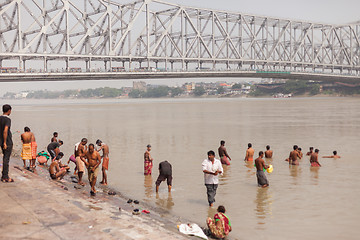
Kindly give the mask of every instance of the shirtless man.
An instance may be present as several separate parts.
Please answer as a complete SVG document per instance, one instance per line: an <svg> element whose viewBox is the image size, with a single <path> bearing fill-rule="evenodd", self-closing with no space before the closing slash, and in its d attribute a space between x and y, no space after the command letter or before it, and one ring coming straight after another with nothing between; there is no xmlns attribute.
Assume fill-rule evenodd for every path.
<svg viewBox="0 0 360 240"><path fill-rule="evenodd" d="M220 144L220 148L219 146L218 151L220 158L222 164L230 165L231 157L229 156L225 147L225 141L223 140L221 140Z"/></svg>
<svg viewBox="0 0 360 240"><path fill-rule="evenodd" d="M98 167L101 163L101 157L99 153L100 152L95 151L94 146L94 144L89 144L89 148L85 155L81 157L82 161L86 164L88 171L88 179L91 187L91 191L90 192L91 196L95 196L96 194L95 185L97 180L98 168ZM88 160L86 161L85 162L85 157Z"/></svg>
<svg viewBox="0 0 360 240"><path fill-rule="evenodd" d="M109 149L108 145L104 143L99 139L96 142L97 146L100 146L100 148L96 151L100 152L101 150L103 151L103 155L101 156L103 160L102 167L102 174L103 178L100 184L107 185L107 175L106 171L108 170L109 160Z"/></svg>
<svg viewBox="0 0 360 240"><path fill-rule="evenodd" d="M256 159L255 160L255 165L257 170L256 174L257 178L258 186L264 188L269 186L269 183L263 170L269 168L269 166L264 164L266 163L265 162L263 158L264 154L261 150L259 153L259 157Z"/></svg>
<svg viewBox="0 0 360 240"><path fill-rule="evenodd" d="M297 149L298 149L298 146L296 145L293 146L293 151L290 152L289 159L289 164L294 165L299 165L298 158L300 158L300 155Z"/></svg>
<svg viewBox="0 0 360 240"><path fill-rule="evenodd" d="M250 143L248 143L248 148L246 152L246 155L244 161L253 161L254 151L253 147L252 149L252 144Z"/></svg>
<svg viewBox="0 0 360 240"><path fill-rule="evenodd" d="M58 140L57 141L58 134L59 133L55 132L54 131L53 136L51 139L51 142L57 142Z"/></svg>
<svg viewBox="0 0 360 240"><path fill-rule="evenodd" d="M62 179L66 173L68 171L64 168L61 168L59 164L60 161L57 156L56 158L50 165L49 170L50 175L51 179L55 180ZM59 154L58 156L60 156Z"/></svg>
<svg viewBox="0 0 360 240"><path fill-rule="evenodd" d="M273 154L273 152L274 151L270 150L270 146L268 145L267 144L265 154L265 158L272 158Z"/></svg>
<svg viewBox="0 0 360 240"><path fill-rule="evenodd" d="M315 152L311 154L310 158L310 162L312 167L321 167L321 165L318 161L318 156L319 150L317 149L315 149Z"/></svg>
<svg viewBox="0 0 360 240"><path fill-rule="evenodd" d="M302 149L300 148L298 148L299 155L299 159L302 159L303 157Z"/></svg>
<svg viewBox="0 0 360 240"><path fill-rule="evenodd" d="M313 153L313 149L315 148L311 147L309 149L309 153L308 151L306 155L309 156Z"/></svg>
<svg viewBox="0 0 360 240"><path fill-rule="evenodd" d="M337 156L337 151L333 151L333 155L331 156L324 156L321 158L332 158L337 159L342 157L338 155Z"/></svg>
<svg viewBox="0 0 360 240"><path fill-rule="evenodd" d="M79 143L75 144L74 154L76 159L76 163L78 172L78 184L82 186L86 185L85 184L82 180L83 175L85 168L85 162L82 157L84 157L86 152L86 148L87 140L88 139L84 138Z"/></svg>
<svg viewBox="0 0 360 240"><path fill-rule="evenodd" d="M21 156L24 164L24 168L28 168L26 166L26 160L29 160L29 169L32 168L32 162L31 164L32 159L31 142L32 134L29 127L25 127L24 129L24 133L22 135L21 133L22 148Z"/></svg>

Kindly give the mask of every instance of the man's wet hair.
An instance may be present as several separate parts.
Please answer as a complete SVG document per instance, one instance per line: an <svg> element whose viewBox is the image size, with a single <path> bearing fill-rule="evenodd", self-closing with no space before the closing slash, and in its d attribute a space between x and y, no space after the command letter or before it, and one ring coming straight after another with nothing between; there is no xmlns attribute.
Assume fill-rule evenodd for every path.
<svg viewBox="0 0 360 240"><path fill-rule="evenodd" d="M315 149L315 152L318 153L319 151L319 149Z"/></svg>
<svg viewBox="0 0 360 240"><path fill-rule="evenodd" d="M24 132L30 132L31 131L29 127L24 127Z"/></svg>
<svg viewBox="0 0 360 240"><path fill-rule="evenodd" d="M225 141L223 140L221 140L220 144L223 145L225 144Z"/></svg>
<svg viewBox="0 0 360 240"><path fill-rule="evenodd" d="M303 149L299 148L297 149L300 151Z"/></svg>
<svg viewBox="0 0 360 240"><path fill-rule="evenodd" d="M58 132L54 132L53 135L54 136L58 136Z"/></svg>
<svg viewBox="0 0 360 240"><path fill-rule="evenodd" d="M220 205L217 209L218 212L225 213L226 211L224 206Z"/></svg>
<svg viewBox="0 0 360 240"><path fill-rule="evenodd" d="M87 142L88 141L87 138L82 138L81 142Z"/></svg>
<svg viewBox="0 0 360 240"><path fill-rule="evenodd" d="M269 144L268 146L267 144L266 149L269 150L270 148Z"/></svg>
<svg viewBox="0 0 360 240"><path fill-rule="evenodd" d="M96 142L96 144L101 144L102 142L99 138Z"/></svg>
<svg viewBox="0 0 360 240"><path fill-rule="evenodd" d="M12 107L8 104L6 104L2 106L3 113L7 113L8 111L12 109Z"/></svg>
<svg viewBox="0 0 360 240"><path fill-rule="evenodd" d="M264 154L263 151L260 151L259 153L259 157L260 156Z"/></svg>
<svg viewBox="0 0 360 240"><path fill-rule="evenodd" d="M298 147L299 146L295 145L293 147L294 150L298 149Z"/></svg>
<svg viewBox="0 0 360 240"><path fill-rule="evenodd" d="M95 147L93 143L90 143L89 146L90 149L91 145L94 149Z"/></svg>
<svg viewBox="0 0 360 240"><path fill-rule="evenodd" d="M215 156L215 152L211 150L209 151L208 151L207 155L210 156L211 155Z"/></svg>
<svg viewBox="0 0 360 240"><path fill-rule="evenodd" d="M337 151L336 150L332 152L334 153L332 154L337 155Z"/></svg>
<svg viewBox="0 0 360 240"><path fill-rule="evenodd" d="M252 145L251 143L248 143L248 146L249 148L253 146Z"/></svg>
<svg viewBox="0 0 360 240"><path fill-rule="evenodd" d="M313 150L314 148L315 147L310 147L310 150Z"/></svg>
<svg viewBox="0 0 360 240"><path fill-rule="evenodd" d="M59 144L63 145L63 141L61 140L60 139Z"/></svg>

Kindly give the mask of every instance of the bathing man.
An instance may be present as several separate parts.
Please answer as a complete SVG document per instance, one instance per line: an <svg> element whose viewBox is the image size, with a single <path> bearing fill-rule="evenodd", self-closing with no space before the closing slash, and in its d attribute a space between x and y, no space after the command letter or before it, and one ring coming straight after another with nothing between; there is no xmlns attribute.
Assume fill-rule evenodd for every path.
<svg viewBox="0 0 360 240"><path fill-rule="evenodd" d="M85 169L85 161L81 158L85 156L86 150L87 139L85 138L83 138L80 143L75 144L74 155L76 159L76 165L78 172L78 184L83 186L86 184L82 181L82 177Z"/></svg>
<svg viewBox="0 0 360 240"><path fill-rule="evenodd" d="M255 158L255 163L257 171L256 173L258 185L259 187L263 187L264 188L269 186L269 183L263 170L269 168L269 166L264 164L266 163L265 162L263 158L264 154L261 150L259 153L259 156L256 160Z"/></svg>
<svg viewBox="0 0 360 240"><path fill-rule="evenodd" d="M99 165L101 164L101 157L99 153L100 152L95 151L94 146L94 144L89 144L89 148L84 157L81 157L82 161L83 160L87 167L88 171L88 179L91 187L91 191L90 192L91 196L95 196L96 195L95 184L96 186L97 177L99 169ZM85 162L85 157L88 160L86 161Z"/></svg>
<svg viewBox="0 0 360 240"><path fill-rule="evenodd" d="M252 149L252 144L250 143L248 143L248 148L246 152L246 155L244 161L253 161L254 151L253 147Z"/></svg>
<svg viewBox="0 0 360 240"><path fill-rule="evenodd" d="M222 164L230 165L231 158L228 154L225 146L225 142L226 141L222 140L221 139L220 146L218 149L219 156Z"/></svg>
<svg viewBox="0 0 360 240"><path fill-rule="evenodd" d="M107 185L107 175L106 171L108 170L109 160L109 149L108 145L104 143L99 139L96 141L96 145L101 147L100 148L96 150L99 152L102 150L103 151L103 155L101 156L103 160L102 167L102 175L103 177L101 182L100 183L100 184Z"/></svg>

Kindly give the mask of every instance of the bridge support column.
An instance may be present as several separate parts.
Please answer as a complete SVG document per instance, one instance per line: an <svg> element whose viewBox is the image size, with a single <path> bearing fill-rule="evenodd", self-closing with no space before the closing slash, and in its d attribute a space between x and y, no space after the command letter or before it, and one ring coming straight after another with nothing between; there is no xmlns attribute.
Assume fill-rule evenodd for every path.
<svg viewBox="0 0 360 240"><path fill-rule="evenodd" d="M19 65L19 70L23 69L22 68L22 58L23 57L19 56L19 62L18 67Z"/></svg>
<svg viewBox="0 0 360 240"><path fill-rule="evenodd" d="M66 66L66 72L69 72L69 58L66 58L65 62Z"/></svg>
<svg viewBox="0 0 360 240"><path fill-rule="evenodd" d="M48 61L46 57L44 57L44 72L47 72L48 70Z"/></svg>
<svg viewBox="0 0 360 240"><path fill-rule="evenodd" d="M129 59L129 70L131 70L132 66L132 61L133 60Z"/></svg>
<svg viewBox="0 0 360 240"><path fill-rule="evenodd" d="M188 62L185 62L186 70L188 70Z"/></svg>
<svg viewBox="0 0 360 240"><path fill-rule="evenodd" d="M26 60L23 60L23 70L25 73L26 67Z"/></svg>
<svg viewBox="0 0 360 240"><path fill-rule="evenodd" d="M0 67L1 69L2 65L3 60L1 58L0 60Z"/></svg>
<svg viewBox="0 0 360 240"><path fill-rule="evenodd" d="M171 69L173 72L173 63L175 62L171 61Z"/></svg>

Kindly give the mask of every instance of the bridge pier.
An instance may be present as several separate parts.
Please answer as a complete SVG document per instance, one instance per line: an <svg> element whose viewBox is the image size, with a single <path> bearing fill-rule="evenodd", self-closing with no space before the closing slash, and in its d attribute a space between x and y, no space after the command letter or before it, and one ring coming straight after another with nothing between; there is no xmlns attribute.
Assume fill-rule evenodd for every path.
<svg viewBox="0 0 360 240"><path fill-rule="evenodd" d="M66 72L69 72L69 58L66 58L65 62L66 66Z"/></svg>
<svg viewBox="0 0 360 240"><path fill-rule="evenodd" d="M105 72L107 72L107 62L108 61L104 60L104 64Z"/></svg>
<svg viewBox="0 0 360 240"><path fill-rule="evenodd" d="M48 70L48 61L46 57L44 57L44 72L47 72Z"/></svg>

